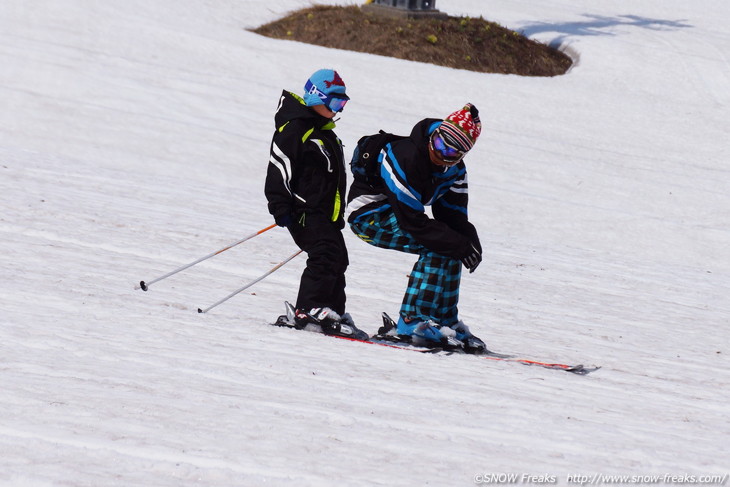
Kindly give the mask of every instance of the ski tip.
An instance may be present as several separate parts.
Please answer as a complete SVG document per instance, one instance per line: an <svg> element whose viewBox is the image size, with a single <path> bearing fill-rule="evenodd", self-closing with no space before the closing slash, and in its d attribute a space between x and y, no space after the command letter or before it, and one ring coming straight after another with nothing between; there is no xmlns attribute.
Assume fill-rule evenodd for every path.
<svg viewBox="0 0 730 487"><path fill-rule="evenodd" d="M579 375L586 375L602 368L600 366L586 367L583 365L577 365L575 366L564 369L567 371Z"/></svg>

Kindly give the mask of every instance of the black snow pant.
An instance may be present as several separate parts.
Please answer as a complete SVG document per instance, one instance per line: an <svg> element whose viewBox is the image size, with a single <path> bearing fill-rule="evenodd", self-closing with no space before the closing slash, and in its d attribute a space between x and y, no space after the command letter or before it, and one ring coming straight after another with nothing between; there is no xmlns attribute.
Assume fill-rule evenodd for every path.
<svg viewBox="0 0 730 487"><path fill-rule="evenodd" d="M289 230L296 244L307 253L308 257L306 267L302 273L296 305L297 309L308 311L313 308L328 307L340 314L344 314L346 301L345 288L346 284L345 273L349 263L347 250L341 228L337 224L317 215L308 215L303 227L298 222L290 226Z"/></svg>

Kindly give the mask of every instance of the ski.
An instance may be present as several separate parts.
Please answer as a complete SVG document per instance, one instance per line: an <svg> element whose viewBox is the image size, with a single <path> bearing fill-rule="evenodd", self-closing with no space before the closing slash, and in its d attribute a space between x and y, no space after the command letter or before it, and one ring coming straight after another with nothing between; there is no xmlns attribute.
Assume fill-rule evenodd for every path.
<svg viewBox="0 0 730 487"><path fill-rule="evenodd" d="M466 354L463 349L456 349L447 346L440 351L447 354L453 354L472 355L476 357L488 360L519 363L524 365L535 366L550 369L561 370L578 375L585 375L596 370L600 369L600 367L586 367L582 364L572 365L560 363L553 363L522 358L512 355L498 353L487 349L485 352L477 354ZM386 312L382 313L383 326L378 330L378 334L371 337L371 341L384 342L402 342L402 338L396 334L397 326L395 322Z"/></svg>
<svg viewBox="0 0 730 487"><path fill-rule="evenodd" d="M512 355L499 353L489 350L480 354L468 354L458 350L450 350L443 348L431 348L427 349L411 345L407 346L398 345L397 342L391 342L389 336L385 335L373 335L368 343L374 343L383 345L388 344L392 347L402 349L427 352L436 354L449 355L455 354L472 356L476 358L495 361L519 363L525 365L557 370L561 370L578 375L586 375L601 368L599 367L586 367L582 364L574 365L559 363L554 363L528 359Z"/></svg>
<svg viewBox="0 0 730 487"><path fill-rule="evenodd" d="M314 332L330 337L349 341L395 349L411 351L422 353L437 353L444 350L439 347L430 348L426 347L417 347L409 345L393 343L370 338L366 340L352 337L325 334L318 325L308 325L303 328L299 328L292 322L288 320L286 315L281 315L275 323L271 323L271 325L290 329Z"/></svg>
<svg viewBox="0 0 730 487"><path fill-rule="evenodd" d="M395 323L386 313L382 314L383 326L378 330L378 334L372 336L367 339L324 333L322 327L315 323L308 324L303 328L296 326L293 317L293 308L290 303L286 303L287 315L281 315L272 325L287 328L315 332L334 338L371 345L419 353L442 355L464 355L486 360L517 363L525 365L563 371L578 375L586 375L599 369L599 366L587 367L581 364L574 365L521 358L515 355L503 354L488 350L479 354L468 354L461 350L447 346L449 345L434 347L424 347L413 345L395 334Z"/></svg>

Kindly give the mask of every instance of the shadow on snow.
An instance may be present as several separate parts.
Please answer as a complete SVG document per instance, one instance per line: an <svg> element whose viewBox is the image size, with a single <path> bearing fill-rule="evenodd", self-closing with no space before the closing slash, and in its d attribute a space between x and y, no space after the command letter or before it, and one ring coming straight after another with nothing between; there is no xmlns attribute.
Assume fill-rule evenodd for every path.
<svg viewBox="0 0 730 487"><path fill-rule="evenodd" d="M559 23L538 22L522 27L521 31L525 36L530 37L542 32L556 32L562 34L562 37L569 36L611 36L616 34L607 30L616 26L630 26L656 30L674 30L694 27L683 20L666 20L654 19L633 15L623 15L611 17L583 14L588 20L582 21Z"/></svg>

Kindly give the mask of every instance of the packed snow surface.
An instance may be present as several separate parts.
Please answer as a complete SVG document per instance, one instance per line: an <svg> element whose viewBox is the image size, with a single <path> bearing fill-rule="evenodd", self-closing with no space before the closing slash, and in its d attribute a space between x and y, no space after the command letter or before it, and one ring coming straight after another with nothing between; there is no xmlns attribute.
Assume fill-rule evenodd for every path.
<svg viewBox="0 0 730 487"><path fill-rule="evenodd" d="M600 482L615 474L627 482L720 481L730 472L730 165L730 3L718 0L614 0L610 1L440 0L437 6L452 15L482 16L571 53L576 62L569 74L551 79L477 73L260 37L247 30L309 5L309 0L175 0L104 2L86 0L2 0L0 26L0 486L465 486L505 480L513 473L521 484ZM443 117L470 101L480 109L485 130L469 157L470 217L480 231L485 257L477 272L463 276L460 316L494 350L533 359L602 366L588 376L463 356L422 355L267 326L295 296L305 257L299 257L253 287L203 315L197 312L266 272L297 250L286 232L277 228L141 291L133 288L272 224L262 192L275 111L281 89L300 90L309 74L323 66L338 69L352 98L336 127L349 156L358 137L382 129L403 134L424 117ZM413 257L368 246L345 229L349 250L348 309L364 331L376 332L382 310L396 316Z"/></svg>

